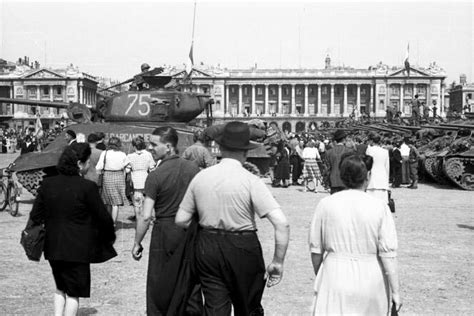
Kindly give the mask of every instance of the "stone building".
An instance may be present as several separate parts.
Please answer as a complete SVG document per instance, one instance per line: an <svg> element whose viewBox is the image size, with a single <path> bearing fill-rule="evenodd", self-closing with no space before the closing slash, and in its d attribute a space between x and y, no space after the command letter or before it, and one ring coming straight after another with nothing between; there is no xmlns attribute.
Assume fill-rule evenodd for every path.
<svg viewBox="0 0 474 316"><path fill-rule="evenodd" d="M457 85L453 84L453 85L449 91L449 103L450 105L449 110L449 114L454 114L454 112L460 114L466 112L474 112L474 83L467 83L467 79L465 73L460 76L460 83Z"/></svg>
<svg viewBox="0 0 474 316"><path fill-rule="evenodd" d="M411 103L416 93L421 101L431 105L435 99L439 110L444 115L445 72L433 62L428 68L412 67L409 72L403 67L389 67L381 63L364 69L356 69L349 67L335 67L331 65L331 59L327 55L324 69L260 69L256 67L249 69L224 69L217 67L206 67L202 65L193 68L183 88L184 90L210 94L214 98L213 115L217 121L238 119L243 120L258 118L268 121L274 121L289 131L299 131L307 129L310 124L326 120L335 120L365 113L371 117L382 118L386 116L387 104L401 112L403 116L411 116ZM168 69L168 73L180 81L187 76L183 69Z"/></svg>
<svg viewBox="0 0 474 316"><path fill-rule="evenodd" d="M98 82L95 77L80 71L78 68L71 65L63 69L59 69L41 68L38 62L30 65L25 63L18 63L14 69L9 71L0 72L0 97L33 100L56 102L77 102L85 104L92 108L96 103ZM58 109L51 107L40 107L28 105L5 103L0 103L0 118L4 120L9 120L19 122L23 125L35 120L37 115L47 124L51 121L64 117L63 113L66 109Z"/></svg>

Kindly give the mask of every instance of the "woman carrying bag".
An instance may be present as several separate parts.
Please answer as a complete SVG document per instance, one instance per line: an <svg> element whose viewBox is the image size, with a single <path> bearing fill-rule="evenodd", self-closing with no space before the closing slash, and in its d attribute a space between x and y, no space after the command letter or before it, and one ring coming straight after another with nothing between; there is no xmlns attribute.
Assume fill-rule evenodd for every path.
<svg viewBox="0 0 474 316"><path fill-rule="evenodd" d="M97 185L93 182L83 178L90 164L91 149L87 143L75 143L65 148L56 167L60 175L44 179L42 183L30 215L30 220L36 225L45 225L44 257L50 263L56 285L56 291L54 297L55 315L77 315L79 303L79 297L90 297L90 286L91 282L90 263L99 263L107 261L117 255L113 247L115 236L113 222L105 207L99 194Z"/></svg>

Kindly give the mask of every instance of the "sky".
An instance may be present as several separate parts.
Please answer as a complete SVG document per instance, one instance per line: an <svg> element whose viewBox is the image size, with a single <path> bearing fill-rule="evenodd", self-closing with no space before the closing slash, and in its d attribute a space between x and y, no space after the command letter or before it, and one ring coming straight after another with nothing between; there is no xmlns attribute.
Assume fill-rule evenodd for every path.
<svg viewBox="0 0 474 316"><path fill-rule="evenodd" d="M474 82L474 38L473 1L399 1L395 2L383 1L362 2L358 1L308 1L298 2L252 1L197 1L193 50L195 64L202 63L230 68L250 68L257 64L257 68L323 68L326 55L330 55L334 66L342 65L365 69L381 61L391 66L402 65L409 43L411 64L427 67L433 60L447 72L448 82L459 81L459 75L464 72L470 82ZM164 65L182 65L187 62L192 38L194 1L99 2L69 1L39 2L0 0L0 58L13 61L25 55L49 67L60 68L72 63L85 72L114 79L125 80L138 73L141 64L146 61L153 67Z"/></svg>

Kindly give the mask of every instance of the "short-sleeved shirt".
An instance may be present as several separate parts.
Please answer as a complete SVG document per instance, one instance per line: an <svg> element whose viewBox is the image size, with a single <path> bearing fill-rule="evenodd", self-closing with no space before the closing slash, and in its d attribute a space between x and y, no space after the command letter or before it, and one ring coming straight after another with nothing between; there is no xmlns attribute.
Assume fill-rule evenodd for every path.
<svg viewBox="0 0 474 316"><path fill-rule="evenodd" d="M352 189L343 191L322 199L317 206L312 220L309 237L310 252L319 254L330 252L346 254L371 254L383 257L396 257L398 245L397 236L394 221L386 202L377 199L362 191Z"/></svg>
<svg viewBox="0 0 474 316"><path fill-rule="evenodd" d="M146 180L145 187L145 195L155 201L155 214L156 218L169 218L175 216L188 186L191 181L200 170L195 163L183 159L176 155L172 155L163 159L158 167L149 174Z"/></svg>
<svg viewBox="0 0 474 316"><path fill-rule="evenodd" d="M271 212L280 208L270 191L260 178L245 170L240 162L235 159L225 158L218 164L201 171L191 182L180 206L180 210L187 212L191 214L198 212L200 226L206 228L219 229L231 231L256 230L255 218L255 214L260 217L264 217Z"/></svg>
<svg viewBox="0 0 474 316"><path fill-rule="evenodd" d="M150 152L144 150L140 150L135 152L128 155L128 158L130 162L131 172L131 176L134 187L134 189L143 189L145 184L145 183L149 170L153 169L155 165L155 162Z"/></svg>

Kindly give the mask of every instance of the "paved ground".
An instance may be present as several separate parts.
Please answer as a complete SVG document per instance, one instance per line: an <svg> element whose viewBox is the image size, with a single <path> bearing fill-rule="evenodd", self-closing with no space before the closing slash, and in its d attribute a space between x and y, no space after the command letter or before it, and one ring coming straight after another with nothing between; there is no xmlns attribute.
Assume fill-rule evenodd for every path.
<svg viewBox="0 0 474 316"><path fill-rule="evenodd" d="M393 194L397 204L396 222L399 238L399 257L401 288L404 304L402 308L403 314L444 315L474 315L474 302L472 293L474 248L474 193L451 188L422 184L418 190L398 189ZM52 297L54 283L48 263L43 260L39 263L28 261L19 243L20 231L24 228L32 203L31 195L23 193L20 217L12 217L6 212L0 213L0 244L2 251L0 258L0 315L23 314L47 315L52 313ZM300 187L270 189L285 211L291 223L291 238L283 282L279 285L265 291L263 303L268 315L300 315L309 314L312 301L312 287L314 279L308 252L307 237L310 222L316 203L328 193L302 193ZM125 219L133 213L130 207L120 210L120 229L117 234L116 249L119 255L108 263L92 266L92 298L81 300L81 315L143 315L145 311L145 283L148 255L146 250L141 262L135 262L130 254L134 233L134 224ZM269 223L260 221L258 226L266 263L271 259L273 250L273 233ZM0 167L4 167L14 156L0 155ZM149 232L144 242L145 250L149 242Z"/></svg>

